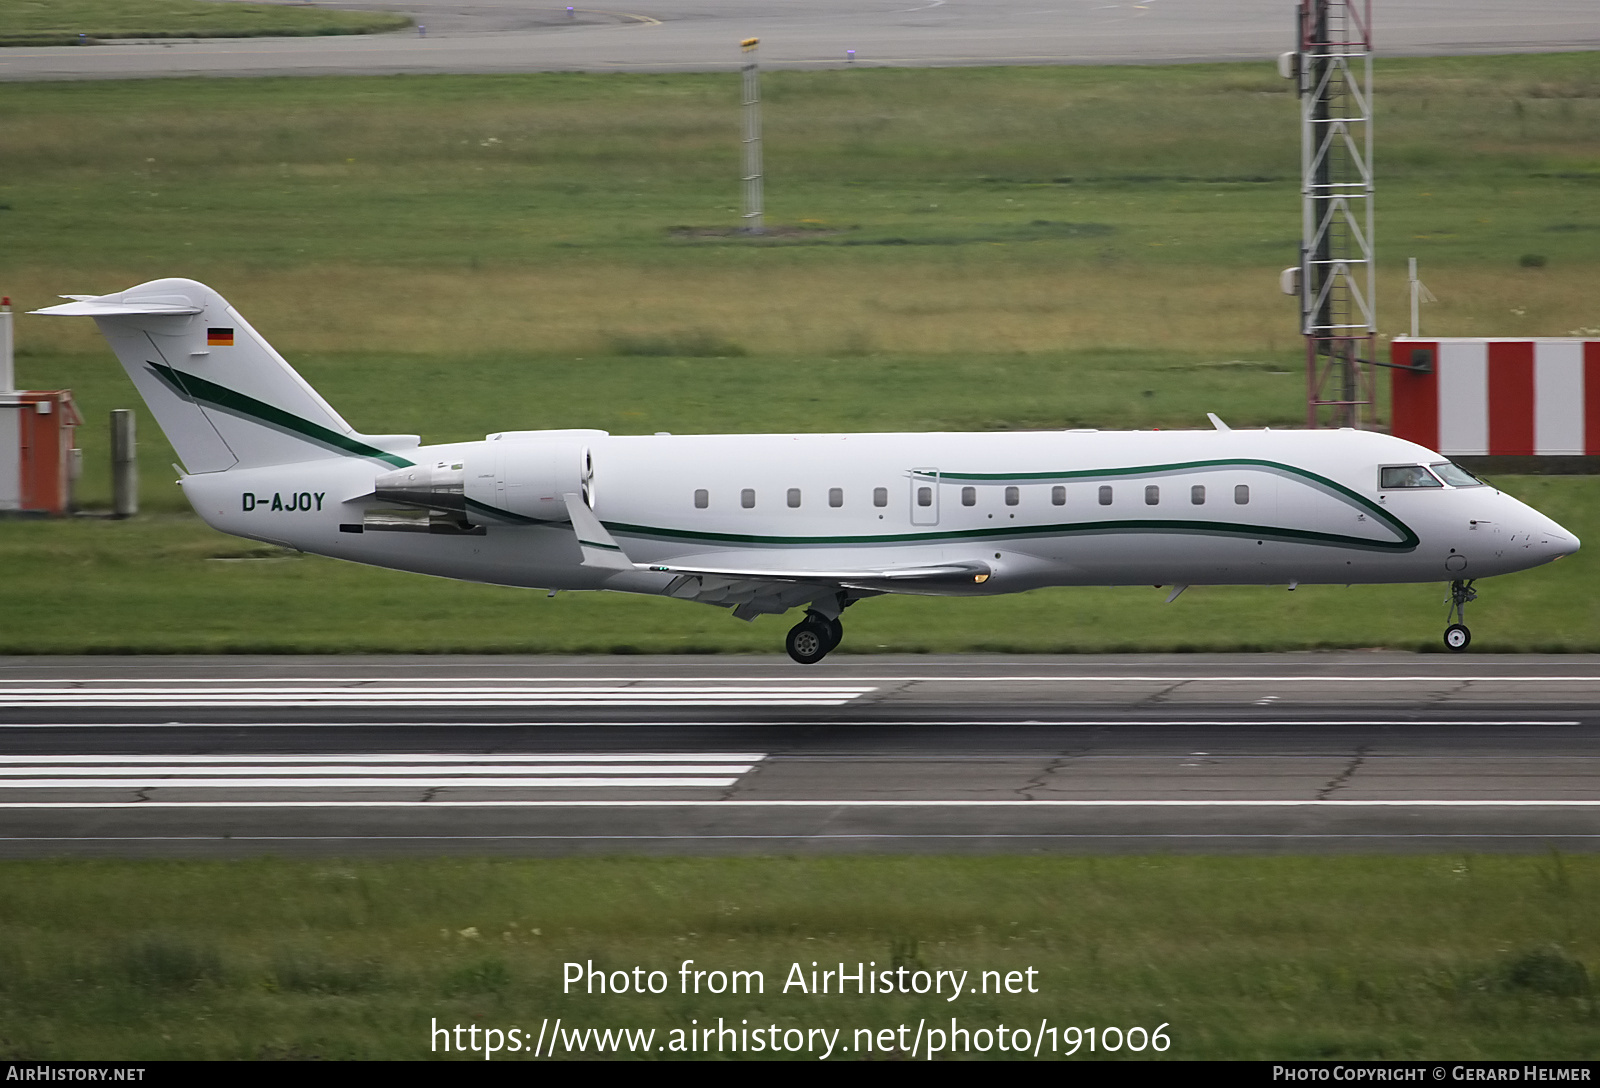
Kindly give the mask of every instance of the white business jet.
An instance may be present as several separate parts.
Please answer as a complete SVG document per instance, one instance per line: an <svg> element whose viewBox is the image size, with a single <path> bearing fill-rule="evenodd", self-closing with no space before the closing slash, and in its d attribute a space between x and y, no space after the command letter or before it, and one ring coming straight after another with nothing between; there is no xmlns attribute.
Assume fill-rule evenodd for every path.
<svg viewBox="0 0 1600 1088"><path fill-rule="evenodd" d="M183 463L180 485L201 518L223 532L355 562L503 585L644 593L729 607L741 620L805 607L785 646L798 663L818 662L841 642L841 614L859 600L889 593L974 597L1056 586L1152 584L1176 596L1189 585L1450 582L1453 616L1444 642L1458 652L1471 641L1463 616L1477 578L1527 569L1577 551L1579 540L1553 521L1421 446L1370 431L1232 431L1213 415L1211 431L707 435L614 436L600 430L503 431L474 442L422 445L418 436L358 434L217 292L189 279L163 279L105 296L82 296L36 313L94 317Z"/></svg>

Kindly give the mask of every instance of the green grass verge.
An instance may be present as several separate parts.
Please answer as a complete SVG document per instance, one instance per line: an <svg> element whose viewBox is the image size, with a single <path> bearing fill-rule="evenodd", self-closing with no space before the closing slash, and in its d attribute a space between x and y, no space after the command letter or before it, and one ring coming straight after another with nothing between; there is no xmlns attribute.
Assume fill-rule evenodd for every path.
<svg viewBox="0 0 1600 1088"><path fill-rule="evenodd" d="M886 1028L959 1018L965 1026L1168 1025L1171 1058L1591 1058L1600 1047L1600 1017L1589 977L1600 965L1594 918L1600 907L1600 858L1540 857L1339 858L809 859L313 862L0 862L0 1057L34 1059L427 1058L430 1021L526 1029L561 1016L566 1027L686 1028L724 1020L787 1027ZM968 970L1037 970L1037 994L930 997L782 993L791 963ZM562 994L563 963L591 961L605 969L668 971L673 991L659 996ZM762 969L766 993L747 997L676 994L678 964L691 958L698 969Z"/></svg>
<svg viewBox="0 0 1600 1088"><path fill-rule="evenodd" d="M383 13L344 11L275 4L220 3L197 0L0 0L0 47L80 44L80 35L91 39L135 38L280 37L375 33L396 30L412 25L408 17Z"/></svg>
<svg viewBox="0 0 1600 1088"><path fill-rule="evenodd" d="M387 77L7 85L0 137L13 154L0 192L1 270L12 296L31 308L61 291L112 291L158 275L188 274L214 283L286 351L422 351L448 363L496 352L592 359L637 338L737 345L749 355L1006 354L1106 348L1179 350L1223 358L1298 350L1293 304L1276 292L1276 272L1295 260L1299 227L1297 108L1286 84L1265 64L1119 68L1092 67L774 72L767 81L768 219L807 231L764 242L683 232L739 225L737 77L717 74ZM1600 137L1600 53L1385 61L1378 66L1381 313L1390 332L1404 319L1404 257L1415 255L1440 302L1426 312L1432 331L1488 335L1559 334L1600 324L1592 291ZM42 350L100 350L90 330L24 319L18 342Z"/></svg>
<svg viewBox="0 0 1600 1088"><path fill-rule="evenodd" d="M762 617L750 625L732 620L726 611L679 601L611 593L564 593L550 600L543 592L449 581L286 552L217 533L193 517L168 513L121 522L92 519L0 522L0 612L29 620L0 628L0 653L775 653L793 617ZM1253 651L1379 647L1438 652L1446 615L1441 584L1387 586L1213 587L1194 587L1170 606L1154 588L1066 588L971 600L892 595L863 603L851 611L843 653L990 651L1022 653ZM1600 553L1593 546L1551 566L1479 583L1482 599L1469 610L1475 649L1487 652L1600 652L1600 604L1593 592ZM1591 542L1600 538L1600 477L1508 478L1503 485Z"/></svg>

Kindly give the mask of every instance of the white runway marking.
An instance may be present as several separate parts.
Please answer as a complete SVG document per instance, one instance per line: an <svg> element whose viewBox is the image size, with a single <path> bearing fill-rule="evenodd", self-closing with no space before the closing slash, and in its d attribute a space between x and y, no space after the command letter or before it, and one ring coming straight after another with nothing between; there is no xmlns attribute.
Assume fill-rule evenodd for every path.
<svg viewBox="0 0 1600 1088"><path fill-rule="evenodd" d="M633 753L538 756L416 755L232 756L0 756L0 798L16 795L17 791L44 789L325 789L373 788L434 790L448 788L728 788L764 758L760 753L702 753L671 755ZM17 802L0 800L0 807L19 807ZM82 807L80 802L58 802L69 807Z"/></svg>
<svg viewBox="0 0 1600 1088"><path fill-rule="evenodd" d="M701 754L594 753L521 755L411 754L378 753L355 755L81 755L0 755L0 766L60 764L124 764L156 763L221 765L232 764L317 764L358 761L363 764L482 763L541 765L545 764L618 763L640 762L678 764L699 760L753 764L765 758L765 753Z"/></svg>
<svg viewBox="0 0 1600 1088"><path fill-rule="evenodd" d="M37 681L0 681L0 709L56 708L123 709L172 707L371 708L396 707L437 709L454 707L683 706L840 706L876 690L869 685L694 682L667 684L660 681L616 680L507 682L502 680L323 681L285 678L266 681L219 680L98 680L45 683Z"/></svg>

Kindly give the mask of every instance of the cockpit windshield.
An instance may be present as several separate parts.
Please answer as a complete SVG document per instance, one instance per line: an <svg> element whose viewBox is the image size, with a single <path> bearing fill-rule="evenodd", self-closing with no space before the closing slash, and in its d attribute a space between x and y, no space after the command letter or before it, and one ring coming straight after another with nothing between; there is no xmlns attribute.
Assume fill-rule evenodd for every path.
<svg viewBox="0 0 1600 1088"><path fill-rule="evenodd" d="M1483 481L1477 478L1466 470L1451 462L1431 464L1432 471L1452 487L1462 487L1483 486Z"/></svg>
<svg viewBox="0 0 1600 1088"><path fill-rule="evenodd" d="M1381 467L1379 485L1381 490L1420 488L1440 488L1444 486L1422 465L1407 465Z"/></svg>

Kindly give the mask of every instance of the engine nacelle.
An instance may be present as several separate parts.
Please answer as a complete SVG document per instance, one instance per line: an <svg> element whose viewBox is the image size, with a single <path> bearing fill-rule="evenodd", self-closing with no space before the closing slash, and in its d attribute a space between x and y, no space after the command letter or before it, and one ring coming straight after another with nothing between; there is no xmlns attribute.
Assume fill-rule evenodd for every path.
<svg viewBox="0 0 1600 1088"><path fill-rule="evenodd" d="M375 479L374 498L381 501L428 509L461 513L465 511L464 492L464 462L459 461L418 464L380 474Z"/></svg>
<svg viewBox="0 0 1600 1088"><path fill-rule="evenodd" d="M563 495L574 492L593 506L593 458L590 446L593 439L609 436L602 430L567 430L494 435L465 455L463 487L466 519L477 524L526 524L532 522L565 522L569 520Z"/></svg>

